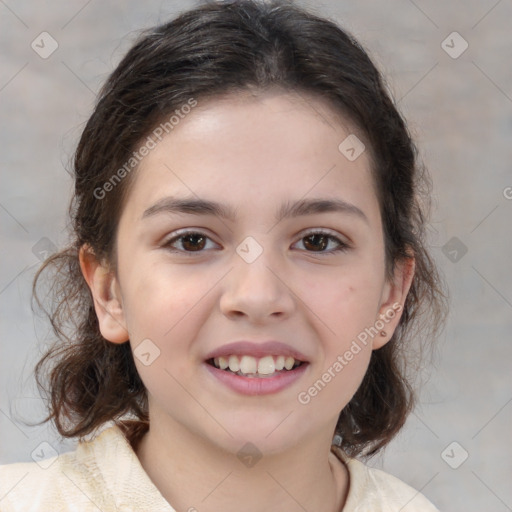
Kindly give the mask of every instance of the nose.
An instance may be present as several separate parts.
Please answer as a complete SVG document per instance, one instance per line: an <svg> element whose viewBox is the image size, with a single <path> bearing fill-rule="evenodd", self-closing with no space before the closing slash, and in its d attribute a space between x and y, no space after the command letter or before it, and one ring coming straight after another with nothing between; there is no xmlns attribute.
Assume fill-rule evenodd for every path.
<svg viewBox="0 0 512 512"><path fill-rule="evenodd" d="M245 318L256 324L264 323L272 319L284 319L289 317L296 308L296 300L284 272L271 263L270 258L266 257L266 250L256 260L249 264L235 254L235 268L229 273L224 282L224 287L220 301L220 307L223 314L231 319Z"/></svg>

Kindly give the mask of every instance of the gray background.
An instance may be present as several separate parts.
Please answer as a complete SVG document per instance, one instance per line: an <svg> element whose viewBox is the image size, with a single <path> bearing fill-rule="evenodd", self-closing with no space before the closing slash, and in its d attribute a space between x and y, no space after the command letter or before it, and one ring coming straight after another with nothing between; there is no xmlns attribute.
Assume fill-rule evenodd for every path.
<svg viewBox="0 0 512 512"><path fill-rule="evenodd" d="M512 160L512 1L428 1L413 0L325 2L300 2L337 21L356 35L388 78L390 88L410 124L434 180L434 210L430 226L433 254L443 270L451 292L451 310L430 377L422 391L420 404L397 439L369 464L386 469L427 495L442 511L512 510L512 452L511 439L512 393L510 364L512 352L511 334L512 292L511 264ZM44 2L0 0L1 63L0 67L1 163L0 219L2 239L0 277L1 343L0 462L31 461L31 454L44 440L60 452L73 448L73 442L62 443L48 426L29 428L19 418L35 418L44 411L35 389L31 372L49 328L30 309L30 283L44 249L66 244L66 211L72 184L66 169L81 129L92 109L95 94L140 29L162 21L195 3L187 1ZM31 42L43 31L50 33L60 46L45 60L31 48ZM452 58L441 45L456 30L470 46L459 58ZM450 38L444 44L460 52L462 40Z"/></svg>

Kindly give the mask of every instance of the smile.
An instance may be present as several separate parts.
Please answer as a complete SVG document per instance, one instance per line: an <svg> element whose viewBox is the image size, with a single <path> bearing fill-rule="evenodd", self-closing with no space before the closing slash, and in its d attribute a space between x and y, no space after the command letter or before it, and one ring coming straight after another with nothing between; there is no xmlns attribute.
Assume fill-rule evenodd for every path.
<svg viewBox="0 0 512 512"><path fill-rule="evenodd" d="M220 369L220 361L217 361L217 367L214 359L207 360L203 365L209 375L214 379L213 383L214 387L219 382L224 386L239 394L252 396L265 395L277 393L291 386L299 380L306 372L309 366L309 362L302 362L293 360L293 367L287 371L286 366L280 370L276 370L275 363L281 363L279 356L275 358L274 369L271 373L266 374L257 372L250 371L246 374L239 369L236 373L231 368L231 355L228 361L228 366L224 369ZM239 364L249 370L259 369L260 361L263 360L263 365L268 364L266 371L270 371L271 367L270 361L266 358L274 358L273 356L265 356L257 361L258 367L255 362L250 360L255 358L248 356L235 356ZM287 365L290 366L289 360ZM249 360L244 358L249 357Z"/></svg>
<svg viewBox="0 0 512 512"><path fill-rule="evenodd" d="M240 376L252 378L269 378L281 372L288 372L304 363L290 356L286 357L282 355L277 356L269 355L258 358L248 355L231 355L226 357L216 357L207 361L218 369L227 371Z"/></svg>

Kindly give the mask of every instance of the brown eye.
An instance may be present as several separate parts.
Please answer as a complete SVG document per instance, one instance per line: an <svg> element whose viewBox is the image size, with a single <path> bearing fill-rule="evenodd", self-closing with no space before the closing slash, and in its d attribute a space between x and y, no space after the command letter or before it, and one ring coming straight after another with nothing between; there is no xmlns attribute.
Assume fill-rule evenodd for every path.
<svg viewBox="0 0 512 512"><path fill-rule="evenodd" d="M173 252L184 253L204 252L207 248L208 242L213 243L209 237L200 232L188 231L172 238L163 244L163 247Z"/></svg>
<svg viewBox="0 0 512 512"><path fill-rule="evenodd" d="M200 234L188 234L188 235L181 237L182 242L182 246L185 250L190 251L188 250L194 251L203 249L206 243L206 238Z"/></svg>
<svg viewBox="0 0 512 512"><path fill-rule="evenodd" d="M304 245L308 250L310 249L316 251L323 251L327 247L328 243L330 237L322 234L314 234L304 238L307 242L304 243Z"/></svg>
<svg viewBox="0 0 512 512"><path fill-rule="evenodd" d="M349 244L342 241L337 237L327 232L320 231L316 231L308 234L300 239L299 243L301 242L307 252L314 252L328 255L334 253L347 250L350 248Z"/></svg>

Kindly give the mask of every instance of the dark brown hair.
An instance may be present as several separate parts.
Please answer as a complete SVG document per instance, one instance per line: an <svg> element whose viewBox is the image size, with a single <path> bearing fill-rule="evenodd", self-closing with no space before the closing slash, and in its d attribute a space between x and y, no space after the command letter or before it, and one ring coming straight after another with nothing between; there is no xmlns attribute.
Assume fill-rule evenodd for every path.
<svg viewBox="0 0 512 512"><path fill-rule="evenodd" d="M90 291L80 271L78 253L84 243L90 246L98 258L115 265L116 227L134 172L125 174L107 193L99 192L129 159L155 127L192 98L199 102L245 91L263 92L276 87L321 99L356 126L372 155L372 172L383 222L387 277L391 277L395 264L413 253L416 263L414 278L399 325L390 341L372 354L370 364L361 386L340 414L335 433L342 437L342 447L348 454L372 454L387 444L403 425L415 401L405 364L412 340L419 335L428 344L442 328L446 307L442 281L425 246L429 176L418 160L417 151L405 123L387 91L384 80L361 45L335 23L284 0L265 2L245 0L202 4L169 22L145 32L117 66L99 93L95 108L83 131L74 159L75 193L71 203L72 237L70 245L44 262L34 281L34 295L39 306L45 308L38 292L40 277L50 271L46 310L58 339L36 366L37 383L49 400L49 414L43 421L53 420L62 437L84 437L110 419L120 424L129 415L148 427L147 392L136 370L129 342L120 345L108 342L101 335Z"/></svg>

